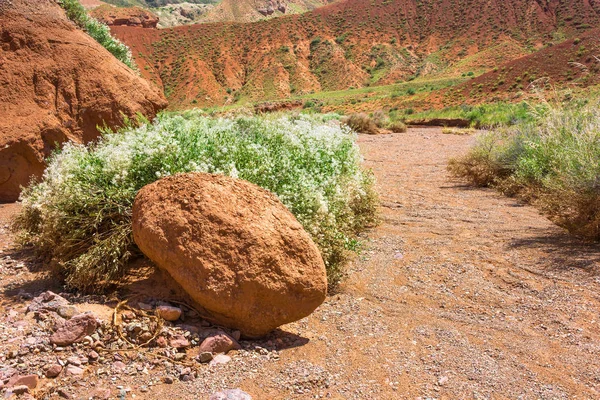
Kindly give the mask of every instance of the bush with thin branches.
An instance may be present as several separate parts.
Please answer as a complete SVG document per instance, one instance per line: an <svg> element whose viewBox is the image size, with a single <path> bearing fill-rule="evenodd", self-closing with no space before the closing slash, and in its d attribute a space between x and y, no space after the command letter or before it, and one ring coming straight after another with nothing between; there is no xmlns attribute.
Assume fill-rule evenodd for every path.
<svg viewBox="0 0 600 400"><path fill-rule="evenodd" d="M354 133L337 122L318 116L289 116L210 118L196 110L180 114L161 114L152 124L147 122L138 127L128 127L117 133L106 132L98 143L87 146L69 144L52 156L41 181L32 183L22 194L23 207L15 225L23 234L23 240L33 244L57 266L70 286L83 289L101 289L126 272L129 259L137 252L131 233L131 209L136 193L144 186L162 177L182 172L204 172L225 174L252 182L275 193L305 228L319 248L326 265L330 284L335 285L341 277L343 266L351 250L357 249L357 234L375 221L376 200L372 174L361 167L361 158Z"/></svg>

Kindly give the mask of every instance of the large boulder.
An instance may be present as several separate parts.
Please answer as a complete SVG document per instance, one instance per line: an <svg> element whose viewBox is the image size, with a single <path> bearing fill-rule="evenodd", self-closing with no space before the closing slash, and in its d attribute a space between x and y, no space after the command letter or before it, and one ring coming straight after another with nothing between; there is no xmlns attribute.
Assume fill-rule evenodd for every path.
<svg viewBox="0 0 600 400"><path fill-rule="evenodd" d="M40 176L45 168L45 158L60 144L66 141L86 143L99 137L98 125L115 128L122 124L124 115L133 117L139 112L151 118L167 104L162 92L120 62L98 43L68 20L62 8L53 0L12 0L0 2L0 202L14 201L18 198L21 185L26 185L33 176Z"/></svg>
<svg viewBox="0 0 600 400"><path fill-rule="evenodd" d="M193 173L168 177L146 186L137 194L133 207L133 237L140 250L161 268L167 271L195 302L209 313L211 318L222 325L238 329L247 337L259 337L283 324L295 321L307 316L325 300L327 288L326 270L318 249L306 231L275 195L251 183L220 175Z"/></svg>

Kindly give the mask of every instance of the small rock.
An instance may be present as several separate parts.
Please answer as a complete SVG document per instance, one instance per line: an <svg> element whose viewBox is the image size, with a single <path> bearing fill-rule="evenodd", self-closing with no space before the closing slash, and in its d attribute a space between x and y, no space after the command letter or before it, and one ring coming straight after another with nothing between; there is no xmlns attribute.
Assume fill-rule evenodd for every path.
<svg viewBox="0 0 600 400"><path fill-rule="evenodd" d="M63 389L58 389L57 392L57 394L61 397L65 399L71 399L72 397L68 392Z"/></svg>
<svg viewBox="0 0 600 400"><path fill-rule="evenodd" d="M48 378L54 378L58 376L62 371L62 366L58 364L51 364L45 368L45 376Z"/></svg>
<svg viewBox="0 0 600 400"><path fill-rule="evenodd" d="M81 360L78 358L80 357L72 356L74 357L70 357L67 359L67 363L77 366L81 366Z"/></svg>
<svg viewBox="0 0 600 400"><path fill-rule="evenodd" d="M179 335L174 335L169 341L170 346L174 348L179 349L185 348L190 346L190 342L182 335L177 334Z"/></svg>
<svg viewBox="0 0 600 400"><path fill-rule="evenodd" d="M88 353L88 358L90 362L94 362L98 360L99 356L99 354L95 351L93 350Z"/></svg>
<svg viewBox="0 0 600 400"><path fill-rule="evenodd" d="M104 388L98 388L92 393L92 398L97 399L103 400L107 400L111 397L111 393L110 389Z"/></svg>
<svg viewBox="0 0 600 400"><path fill-rule="evenodd" d="M82 368L74 365L68 365L66 368L66 374L69 375L75 376L79 376L83 375L84 371Z"/></svg>
<svg viewBox="0 0 600 400"><path fill-rule="evenodd" d="M70 305L62 305L57 308L57 314L66 319L69 319L73 317L78 314L79 314L79 310L74 306Z"/></svg>
<svg viewBox="0 0 600 400"><path fill-rule="evenodd" d="M438 385L442 386L446 384L448 382L449 378L447 376L443 376L441 377L440 377L438 381Z"/></svg>
<svg viewBox="0 0 600 400"><path fill-rule="evenodd" d="M124 363L120 361L117 361L113 363L112 368L113 372L117 374L124 372L127 367Z"/></svg>
<svg viewBox="0 0 600 400"><path fill-rule="evenodd" d="M242 347L235 340L224 332L221 332L210 336L204 340L200 346L200 352L222 353L226 353L233 349L239 349Z"/></svg>
<svg viewBox="0 0 600 400"><path fill-rule="evenodd" d="M159 347L164 348L168 346L168 343L166 338L162 336L161 336L156 339L156 345Z"/></svg>
<svg viewBox="0 0 600 400"><path fill-rule="evenodd" d="M225 364L231 361L231 357L228 356L224 354L218 354L211 360L209 365L212 366L220 364Z"/></svg>
<svg viewBox="0 0 600 400"><path fill-rule="evenodd" d="M69 305L69 302L64 298L50 291L47 291L34 298L31 303L27 308L27 312L37 312L42 310L57 311L59 307Z"/></svg>
<svg viewBox="0 0 600 400"><path fill-rule="evenodd" d="M247 393L239 389L231 389L212 394L209 398L209 400L252 400L252 397Z"/></svg>
<svg viewBox="0 0 600 400"><path fill-rule="evenodd" d="M202 363L206 363L212 360L213 358L213 354L210 352L201 352L197 358L198 361Z"/></svg>
<svg viewBox="0 0 600 400"><path fill-rule="evenodd" d="M156 310L158 315L164 319L168 321L175 321L179 319L182 313L182 311L180 308L166 305L159 305Z"/></svg>
<svg viewBox="0 0 600 400"><path fill-rule="evenodd" d="M26 386L30 389L35 389L39 382L38 375L21 375L13 376L8 382L6 386L9 387Z"/></svg>
<svg viewBox="0 0 600 400"><path fill-rule="evenodd" d="M183 374L185 375L181 375L180 380L184 382L189 382L193 380L194 379L193 375L189 374Z"/></svg>
<svg viewBox="0 0 600 400"><path fill-rule="evenodd" d="M166 377L162 377L164 378L162 379L164 383L168 384L172 384L174 381L173 377L169 376L164 376Z"/></svg>
<svg viewBox="0 0 600 400"><path fill-rule="evenodd" d="M146 343L150 340L152 339L153 335L151 332L146 331L139 335L139 342L142 343Z"/></svg>
<svg viewBox="0 0 600 400"><path fill-rule="evenodd" d="M96 318L93 314L79 314L69 320L50 337L50 342L59 346L69 345L81 341L86 336L92 334L97 329L98 325Z"/></svg>
<svg viewBox="0 0 600 400"><path fill-rule="evenodd" d="M134 312L129 310L128 310L121 312L121 318L124 320L130 320L135 319L136 316Z"/></svg>

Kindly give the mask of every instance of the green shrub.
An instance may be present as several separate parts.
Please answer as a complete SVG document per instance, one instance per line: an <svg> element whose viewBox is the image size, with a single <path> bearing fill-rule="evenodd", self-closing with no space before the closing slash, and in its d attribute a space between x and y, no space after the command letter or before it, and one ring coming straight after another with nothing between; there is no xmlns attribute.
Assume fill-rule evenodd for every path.
<svg viewBox="0 0 600 400"><path fill-rule="evenodd" d="M95 19L88 16L86 11L83 6L79 3L79 0L60 0L59 4L65 10L67 17L79 27L88 33L94 39L118 59L132 69L137 70L137 69L130 50L127 46L111 35L108 26Z"/></svg>
<svg viewBox="0 0 600 400"><path fill-rule="evenodd" d="M359 151L353 133L336 122L326 122L330 117L300 115L296 117L242 117L234 119L211 119L195 109L180 115L161 114L153 124L145 123L137 128L129 127L118 133L106 132L97 144L88 146L68 144L52 157L41 181L32 184L22 192L23 207L15 226L23 231L23 238L51 258L65 276L68 286L84 289L100 289L121 276L126 270L128 260L137 251L131 237L131 210L134 197L139 189L163 176L194 171L226 174L250 181L275 193L304 226L320 249L327 268L330 285L335 285L340 278L348 252L356 247L356 235L374 221L376 204L372 174L361 168Z"/></svg>
<svg viewBox="0 0 600 400"><path fill-rule="evenodd" d="M597 103L567 108L551 108L533 121L523 122L511 128L499 129L481 137L478 144L464 157L452 161L449 168L455 175L467 178L474 184L495 187L508 194L517 194L536 205L549 214L557 223L578 235L594 239L600 239L600 145L600 109Z"/></svg>

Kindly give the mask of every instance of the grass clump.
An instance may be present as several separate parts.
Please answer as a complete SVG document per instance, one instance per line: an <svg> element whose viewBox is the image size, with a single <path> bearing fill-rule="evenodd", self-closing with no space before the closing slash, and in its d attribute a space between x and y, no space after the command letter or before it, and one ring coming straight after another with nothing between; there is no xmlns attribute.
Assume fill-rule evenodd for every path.
<svg viewBox="0 0 600 400"><path fill-rule="evenodd" d="M119 60L132 69L137 70L132 54L128 46L112 36L108 26L89 16L84 8L79 2L79 0L60 0L59 3L66 13L67 17L105 48Z"/></svg>
<svg viewBox="0 0 600 400"><path fill-rule="evenodd" d="M467 128L447 127L443 127L442 129L442 133L444 134L459 135L467 135L475 133L476 130L472 128Z"/></svg>
<svg viewBox="0 0 600 400"><path fill-rule="evenodd" d="M533 105L523 102L514 104L510 103L499 102L474 106L466 105L449 107L439 110L430 110L412 114L406 117L408 122L420 120L443 119L463 119L469 122L472 127L481 128L488 128L492 127L514 125L519 123L534 120L533 116L538 112L543 111L544 105Z"/></svg>
<svg viewBox="0 0 600 400"><path fill-rule="evenodd" d="M518 195L542 209L556 222L578 236L598 240L600 236L600 104L596 103L569 107L549 107L545 113L539 115L532 121L522 123L510 128L499 129L482 136L468 155L452 161L449 168L455 175L466 178L476 185L495 187L510 195Z"/></svg>
<svg viewBox="0 0 600 400"><path fill-rule="evenodd" d="M342 118L342 122L358 133L372 134L387 133L391 132L396 133L402 133L407 131L407 127L403 121L393 119L382 110L379 110L374 112L371 117L365 113L356 113L346 117Z"/></svg>
<svg viewBox="0 0 600 400"><path fill-rule="evenodd" d="M353 130L359 133L370 134L376 135L380 133L379 127L376 123L368 114L364 113L354 113L349 116L345 117L342 121L349 127Z"/></svg>
<svg viewBox="0 0 600 400"><path fill-rule="evenodd" d="M98 143L88 146L69 144L52 156L41 181L32 184L22 192L23 208L17 220L17 228L21 228L25 240L33 244L49 257L65 276L68 286L83 289L101 289L125 273L128 261L137 251L131 235L131 208L138 190L161 177L183 172L204 172L225 174L252 182L275 193L297 218L318 245L327 268L330 285L335 285L341 277L342 269L350 250L357 249L356 235L375 221L376 203L372 174L360 167L361 157L352 132L335 121L328 122L319 116L287 116L220 118L209 118L197 110L179 114L162 114L151 124L147 122L138 127L128 127L117 133L105 132Z"/></svg>

